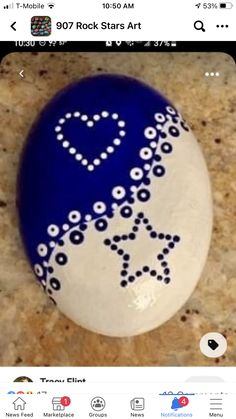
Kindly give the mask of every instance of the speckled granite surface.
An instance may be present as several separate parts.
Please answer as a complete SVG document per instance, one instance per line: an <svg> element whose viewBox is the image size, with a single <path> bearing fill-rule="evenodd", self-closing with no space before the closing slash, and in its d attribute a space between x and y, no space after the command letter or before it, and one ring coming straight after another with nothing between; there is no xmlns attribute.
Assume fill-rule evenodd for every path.
<svg viewBox="0 0 236 419"><path fill-rule="evenodd" d="M107 54L37 54L24 53L7 56L3 61L0 71L0 308L0 365L36 366L41 365L70 366L93 365L137 365L185 366L236 365L236 182L236 76L233 59L223 54ZM158 329L138 337L126 339L112 339L93 334L77 326L58 312L38 287L25 256L19 235L15 201L15 188L17 168L21 149L28 131L38 112L57 90L85 75L98 72L122 72L142 79L159 89L179 107L194 131L201 144L209 168L212 184L214 203L214 227L211 247L207 263L197 288L185 306L169 321ZM202 335L210 331L218 331L228 337L228 353L219 360L208 359L199 352L199 341ZM205 71L219 71L222 75L218 78L204 78ZM17 72L25 68L25 79L21 80Z"/></svg>

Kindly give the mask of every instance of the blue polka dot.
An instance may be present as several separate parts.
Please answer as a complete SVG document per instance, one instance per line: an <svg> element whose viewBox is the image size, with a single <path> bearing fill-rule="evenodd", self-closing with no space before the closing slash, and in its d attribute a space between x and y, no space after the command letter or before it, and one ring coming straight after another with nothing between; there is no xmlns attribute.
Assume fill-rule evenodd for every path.
<svg viewBox="0 0 236 419"><path fill-rule="evenodd" d="M142 201L140 202L145 202L149 200L151 195L149 191L146 189L142 189L138 191L137 196L138 200Z"/></svg>
<svg viewBox="0 0 236 419"><path fill-rule="evenodd" d="M173 237L174 242L179 242L180 241L180 237L176 235Z"/></svg>
<svg viewBox="0 0 236 419"><path fill-rule="evenodd" d="M55 256L55 260L57 263L58 264L63 266L64 265L68 262L68 259L65 253L59 253Z"/></svg>
<svg viewBox="0 0 236 419"><path fill-rule="evenodd" d="M82 234L83 233L77 230L75 230L71 232L69 237L72 244L79 245L84 241L84 235Z"/></svg>
<svg viewBox="0 0 236 419"><path fill-rule="evenodd" d="M122 217L127 218L131 217L133 212L131 207L127 206L125 206L121 209L120 213Z"/></svg>
<svg viewBox="0 0 236 419"><path fill-rule="evenodd" d="M172 127L169 127L169 134L173 136L174 137L178 137L180 134L179 130L174 126L170 126Z"/></svg>
<svg viewBox="0 0 236 419"><path fill-rule="evenodd" d="M101 232L102 231L106 230L108 226L108 224L106 220L102 219L98 220L95 223L95 228L99 231Z"/></svg>
<svg viewBox="0 0 236 419"><path fill-rule="evenodd" d="M165 172L165 168L164 167L160 165L156 165L153 169L153 173L156 177L160 177L164 176Z"/></svg>
<svg viewBox="0 0 236 419"><path fill-rule="evenodd" d="M161 148L162 152L167 154L172 152L173 147L172 146L170 143L166 142L164 142L161 146Z"/></svg>
<svg viewBox="0 0 236 419"><path fill-rule="evenodd" d="M154 157L154 160L158 162L162 160L160 159L162 159L160 155L156 154Z"/></svg>

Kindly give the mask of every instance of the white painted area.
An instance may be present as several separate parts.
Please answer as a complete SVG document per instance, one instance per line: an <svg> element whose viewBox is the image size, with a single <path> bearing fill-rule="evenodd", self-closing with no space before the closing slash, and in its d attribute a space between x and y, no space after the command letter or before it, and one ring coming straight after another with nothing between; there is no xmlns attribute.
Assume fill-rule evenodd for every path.
<svg viewBox="0 0 236 419"><path fill-rule="evenodd" d="M54 268L53 276L61 280L61 290L53 295L61 311L75 322L95 332L106 335L119 337L137 335L158 327L172 317L188 299L198 282L207 257L212 227L212 207L210 185L205 162L200 149L192 133L182 132L180 137L171 139L173 152L162 157L167 174L160 178L152 176L149 188L152 198L146 203L136 202L132 205L133 217L126 219L121 217L117 208L114 218L110 220L108 229L102 233L95 230L93 220L85 233L86 239L80 247L69 242L69 231L63 236L65 250L70 262L62 267L53 263L58 247L54 249L49 262ZM142 211L156 231L160 232L179 235L181 239L167 257L171 271L171 283L167 285L146 274L124 289L120 285L120 272L122 268L122 260L118 255L103 244L104 239L111 238L115 235L127 234L131 230L136 213ZM155 256L163 249L163 241L150 239L145 229L141 228L136 240L119 243L131 254L131 268L135 271L145 265L149 265L159 271L160 265Z"/></svg>

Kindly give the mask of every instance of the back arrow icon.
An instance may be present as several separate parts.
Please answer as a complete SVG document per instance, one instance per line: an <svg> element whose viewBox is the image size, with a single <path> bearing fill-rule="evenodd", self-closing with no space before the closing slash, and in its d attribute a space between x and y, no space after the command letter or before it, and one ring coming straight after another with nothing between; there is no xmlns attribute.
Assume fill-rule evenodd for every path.
<svg viewBox="0 0 236 419"><path fill-rule="evenodd" d="M25 77L24 74L24 70L21 70L19 73L20 77L24 78Z"/></svg>
<svg viewBox="0 0 236 419"><path fill-rule="evenodd" d="M16 22L13 22L11 26L10 27L15 31L16 31L15 24L16 26Z"/></svg>

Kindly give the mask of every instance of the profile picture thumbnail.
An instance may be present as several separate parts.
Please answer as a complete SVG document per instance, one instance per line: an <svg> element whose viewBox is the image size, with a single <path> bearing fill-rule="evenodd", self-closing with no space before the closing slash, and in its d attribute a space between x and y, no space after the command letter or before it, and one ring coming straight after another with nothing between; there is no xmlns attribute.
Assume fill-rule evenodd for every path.
<svg viewBox="0 0 236 419"><path fill-rule="evenodd" d="M31 32L32 36L47 36L51 35L52 25L51 18L48 16L33 16L31 19Z"/></svg>
<svg viewBox="0 0 236 419"><path fill-rule="evenodd" d="M16 382L32 382L34 381L30 378L26 376L21 376L17 378L13 381Z"/></svg>

